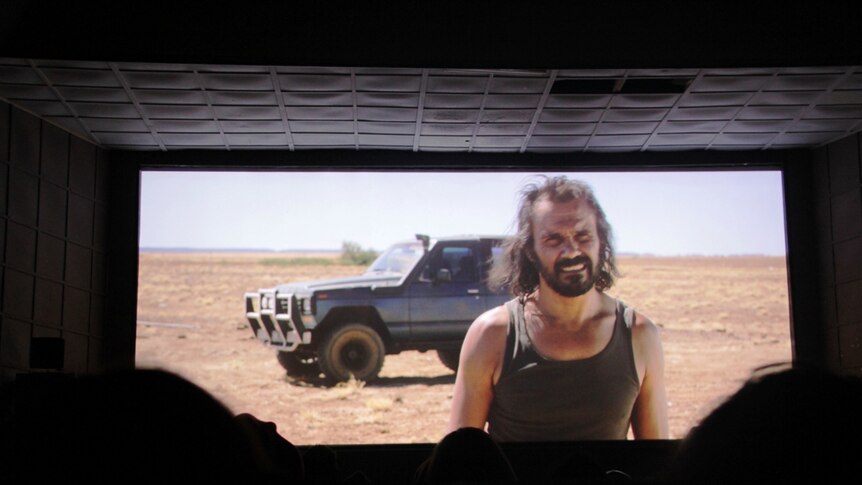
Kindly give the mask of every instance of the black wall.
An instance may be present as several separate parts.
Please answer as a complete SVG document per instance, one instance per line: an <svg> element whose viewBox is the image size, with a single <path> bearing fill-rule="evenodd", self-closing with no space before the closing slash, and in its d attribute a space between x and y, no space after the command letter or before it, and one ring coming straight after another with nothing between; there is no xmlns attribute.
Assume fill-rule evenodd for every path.
<svg viewBox="0 0 862 485"><path fill-rule="evenodd" d="M40 355L31 355L31 341L41 338L62 338L62 348L47 350L48 358L62 354L62 367L65 371L79 374L97 372L105 367L105 300L107 251L108 163L105 151L0 100L0 253L2 257L0 274L0 378L11 381L17 373L29 371L31 357L45 356L38 347L34 349Z"/></svg>

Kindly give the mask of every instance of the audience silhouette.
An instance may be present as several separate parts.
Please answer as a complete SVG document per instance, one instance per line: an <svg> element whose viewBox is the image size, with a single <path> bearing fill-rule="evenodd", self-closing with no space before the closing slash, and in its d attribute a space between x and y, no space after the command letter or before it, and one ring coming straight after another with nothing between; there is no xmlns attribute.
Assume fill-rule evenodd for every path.
<svg viewBox="0 0 862 485"><path fill-rule="evenodd" d="M862 381L854 377L834 375L822 370L803 367L774 366L762 369L736 393L704 419L683 441L668 474L668 482L675 484L800 483L835 483L857 474L859 457L862 453L859 439L862 434L862 422L857 418L862 406Z"/></svg>
<svg viewBox="0 0 862 485"><path fill-rule="evenodd" d="M457 484L514 483L517 479L511 465L499 445L485 431L475 428L466 427L451 432L435 445L429 458L421 464L416 473L414 482L418 484Z"/></svg>

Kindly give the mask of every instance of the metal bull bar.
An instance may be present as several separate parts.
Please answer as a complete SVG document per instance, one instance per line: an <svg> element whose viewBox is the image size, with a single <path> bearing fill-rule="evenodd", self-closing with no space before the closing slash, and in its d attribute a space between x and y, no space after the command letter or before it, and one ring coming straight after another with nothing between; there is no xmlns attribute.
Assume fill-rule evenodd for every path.
<svg viewBox="0 0 862 485"><path fill-rule="evenodd" d="M302 321L298 301L293 293L280 293L274 289L263 289L256 292L245 293L246 309L246 317L256 338L260 340L269 346L284 351L293 351L301 344L306 344L310 343L311 332L308 331Z"/></svg>

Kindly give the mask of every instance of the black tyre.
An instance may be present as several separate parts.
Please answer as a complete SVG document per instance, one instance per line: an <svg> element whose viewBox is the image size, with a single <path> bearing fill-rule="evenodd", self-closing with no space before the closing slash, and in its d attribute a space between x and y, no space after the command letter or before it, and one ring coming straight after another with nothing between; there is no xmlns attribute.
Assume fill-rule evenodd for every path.
<svg viewBox="0 0 862 485"><path fill-rule="evenodd" d="M439 358L443 365L453 371L457 371L459 362L460 353L460 349L438 349L437 352Z"/></svg>
<svg viewBox="0 0 862 485"><path fill-rule="evenodd" d="M370 381L376 378L383 365L385 350L383 342L375 330L363 324L347 324L332 331L325 339L319 351L319 360L321 369L328 379L335 381L348 381L352 375L356 380Z"/></svg>
<svg viewBox="0 0 862 485"><path fill-rule="evenodd" d="M318 376L320 373L320 367L315 357L301 354L296 352L291 352L277 351L277 359L279 363L285 370L289 376L301 378L309 378Z"/></svg>

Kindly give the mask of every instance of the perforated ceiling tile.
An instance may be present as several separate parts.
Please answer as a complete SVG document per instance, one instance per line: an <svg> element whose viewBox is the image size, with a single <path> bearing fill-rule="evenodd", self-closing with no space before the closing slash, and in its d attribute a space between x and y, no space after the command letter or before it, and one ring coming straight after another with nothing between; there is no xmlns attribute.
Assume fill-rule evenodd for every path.
<svg viewBox="0 0 862 485"><path fill-rule="evenodd" d="M640 94L638 95L614 95L609 106L615 108L640 108L663 107L672 107L679 98L679 95L663 95L665 94L655 95Z"/></svg>
<svg viewBox="0 0 862 485"><path fill-rule="evenodd" d="M822 92L818 91L763 91L755 94L750 100L749 105L756 106L797 105L807 105L815 101L817 101Z"/></svg>
<svg viewBox="0 0 862 485"><path fill-rule="evenodd" d="M650 135L614 135L612 136L595 136L590 139L589 146L598 147L605 147L642 146L648 139Z"/></svg>
<svg viewBox="0 0 862 485"><path fill-rule="evenodd" d="M477 135L488 136L521 135L525 135L528 133L530 125L528 124L513 124L495 123L493 124L482 124L478 126Z"/></svg>
<svg viewBox="0 0 862 485"><path fill-rule="evenodd" d="M45 84L43 80L31 67L5 66L0 66L0 82L8 84L33 84L38 85Z"/></svg>
<svg viewBox="0 0 862 485"><path fill-rule="evenodd" d="M279 134L253 134L243 133L241 134L226 134L225 136L228 142L231 146L248 145L261 146L289 146L289 140L287 135L283 133Z"/></svg>
<svg viewBox="0 0 862 485"><path fill-rule="evenodd" d="M354 121L307 121L291 120L288 125L292 133L353 133L355 128Z"/></svg>
<svg viewBox="0 0 862 485"><path fill-rule="evenodd" d="M358 75L355 77L356 91L372 91L395 92L418 92L422 81L421 76L380 76Z"/></svg>
<svg viewBox="0 0 862 485"><path fill-rule="evenodd" d="M359 145L388 146L412 147L414 143L414 135L392 135L370 134L359 134L358 139Z"/></svg>
<svg viewBox="0 0 862 485"><path fill-rule="evenodd" d="M534 136L541 135L588 135L593 133L596 127L596 123L537 123L533 132Z"/></svg>
<svg viewBox="0 0 862 485"><path fill-rule="evenodd" d="M41 100L57 100L57 97L52 89L44 86L32 85L16 85L0 84L0 97L12 100L18 99Z"/></svg>
<svg viewBox="0 0 862 485"><path fill-rule="evenodd" d="M150 133L111 133L97 132L93 134L103 143L111 145L117 144L122 145L157 145L156 141Z"/></svg>
<svg viewBox="0 0 862 485"><path fill-rule="evenodd" d="M823 118L827 119L834 118L845 118L862 119L862 106L818 106L805 113L803 118L808 119L816 119Z"/></svg>
<svg viewBox="0 0 862 485"><path fill-rule="evenodd" d="M432 93L484 93L487 86L491 78L487 77L445 76L429 76L427 83L427 92Z"/></svg>
<svg viewBox="0 0 862 485"><path fill-rule="evenodd" d="M667 121L664 123L659 125L658 133L718 133L725 125L727 121Z"/></svg>
<svg viewBox="0 0 862 485"><path fill-rule="evenodd" d="M792 121L786 120L736 120L727 124L723 131L729 133L757 133L770 132L775 133L783 131L793 126Z"/></svg>
<svg viewBox="0 0 862 485"><path fill-rule="evenodd" d="M359 107L357 110L357 119L365 121L403 121L401 122L415 121L419 110L411 108L387 108L365 107Z"/></svg>
<svg viewBox="0 0 862 485"><path fill-rule="evenodd" d="M535 114L535 110L519 110L497 109L484 109L481 114L481 123L506 123L531 122Z"/></svg>
<svg viewBox="0 0 862 485"><path fill-rule="evenodd" d="M473 142L474 149L481 148L520 148L524 142L524 136L477 136Z"/></svg>
<svg viewBox="0 0 862 485"><path fill-rule="evenodd" d="M359 133L376 134L414 134L416 130L416 126L415 123L396 122L372 122L362 121L357 123L357 129Z"/></svg>
<svg viewBox="0 0 862 485"><path fill-rule="evenodd" d="M714 139L715 135L711 133L707 134L689 133L687 134L659 134L653 137L650 141L650 145L660 146L664 145L683 146L706 146Z"/></svg>
<svg viewBox="0 0 862 485"><path fill-rule="evenodd" d="M85 125L87 129L92 131L113 132L148 132L149 128L141 119L116 119L94 118L80 118L81 122Z"/></svg>
<svg viewBox="0 0 862 485"><path fill-rule="evenodd" d="M535 135L530 138L529 147L556 147L577 148L581 148L585 146L590 137L588 136L537 136Z"/></svg>
<svg viewBox="0 0 862 485"><path fill-rule="evenodd" d="M859 120L853 119L826 119L810 120L802 119L793 124L788 131L803 132L823 131L836 132L844 132L850 130L859 123Z"/></svg>
<svg viewBox="0 0 862 485"><path fill-rule="evenodd" d="M466 136L424 136L420 136L420 147L458 148L468 149L472 137Z"/></svg>
<svg viewBox="0 0 862 485"><path fill-rule="evenodd" d="M476 108L481 107L483 98L481 95L471 94L432 94L425 95L424 108L438 108L445 109L449 108L453 109Z"/></svg>
<svg viewBox="0 0 862 485"><path fill-rule="evenodd" d="M70 87L56 87L59 94L67 101L111 102L112 103L132 103L125 90L116 88L92 88Z"/></svg>
<svg viewBox="0 0 862 485"><path fill-rule="evenodd" d="M670 112L668 116L668 120L673 121L697 121L720 120L728 120L733 118L740 108L736 107L702 107L698 108L678 108Z"/></svg>
<svg viewBox="0 0 862 485"><path fill-rule="evenodd" d="M146 104L181 104L202 105L208 102L207 97L205 92L198 90L146 90L136 89L131 92L138 102Z"/></svg>
<svg viewBox="0 0 862 485"><path fill-rule="evenodd" d="M254 91L271 91L274 89L272 77L268 74L235 74L213 73L198 73L205 88L212 90L231 90Z"/></svg>
<svg viewBox="0 0 862 485"><path fill-rule="evenodd" d="M828 88L838 80L838 76L830 75L780 75L773 78L765 85L764 89L771 91L800 91L823 90Z"/></svg>
<svg viewBox="0 0 862 485"><path fill-rule="evenodd" d="M611 99L611 95L582 95L550 94L545 103L545 108L603 108L607 106Z"/></svg>
<svg viewBox="0 0 862 485"><path fill-rule="evenodd" d="M158 132L167 133L219 133L219 127L215 121L199 120L150 120L150 126Z"/></svg>
<svg viewBox="0 0 862 485"><path fill-rule="evenodd" d="M219 124L225 133L285 133L286 129L283 121L279 120L220 120Z"/></svg>
<svg viewBox="0 0 862 485"><path fill-rule="evenodd" d="M486 109L493 109L497 108L506 109L519 109L526 108L533 109L537 108L541 99L541 95L529 95L491 94L486 97L485 106Z"/></svg>
<svg viewBox="0 0 862 485"><path fill-rule="evenodd" d="M126 71L120 71L121 76L124 78L131 88L138 89L199 89L202 87L198 78L193 73L181 72L148 72Z"/></svg>
<svg viewBox="0 0 862 485"><path fill-rule="evenodd" d="M762 145L767 144L776 137L777 133L723 133L716 136L713 143L719 145Z"/></svg>
<svg viewBox="0 0 862 485"><path fill-rule="evenodd" d="M620 122L616 123L602 123L598 125L595 133L600 135L621 134L649 134L653 132L658 125L658 122Z"/></svg>
<svg viewBox="0 0 862 485"><path fill-rule="evenodd" d="M209 93L211 103L215 105L233 105L256 106L277 106L278 102L274 92L259 92L237 91L233 92L225 91L214 91Z"/></svg>
<svg viewBox="0 0 862 485"><path fill-rule="evenodd" d="M792 119L803 114L808 109L804 106L749 106L742 109L735 118L741 120L774 119Z"/></svg>
<svg viewBox="0 0 862 485"><path fill-rule="evenodd" d="M690 93L683 96L679 104L680 107L713 107L742 106L752 97L753 93L745 92L739 92L737 93Z"/></svg>
<svg viewBox="0 0 862 485"><path fill-rule="evenodd" d="M221 134L208 134L200 133L186 134L164 133L159 135L165 145L184 146L216 146L220 145L224 148L225 139Z"/></svg>
<svg viewBox="0 0 862 485"><path fill-rule="evenodd" d="M494 93L526 94L531 93L541 94L546 88L548 80L543 78L536 79L532 78L495 77L492 81L489 92Z"/></svg>
<svg viewBox="0 0 862 485"><path fill-rule="evenodd" d="M455 136L472 136L476 131L476 123L423 123L421 127L421 135L439 135L444 136L448 135Z"/></svg>
<svg viewBox="0 0 862 485"><path fill-rule="evenodd" d="M121 85L112 71L108 70L51 68L41 68L42 73L56 86L106 87L120 87Z"/></svg>
<svg viewBox="0 0 862 485"><path fill-rule="evenodd" d="M361 106L386 107L410 107L414 108L418 106L419 102L419 94L397 93L380 93L360 92L356 94L356 105Z"/></svg>
<svg viewBox="0 0 862 485"><path fill-rule="evenodd" d="M663 109L614 109L607 111L602 121L661 121L667 114L669 110Z"/></svg>
<svg viewBox="0 0 862 485"><path fill-rule="evenodd" d="M461 110L424 109L423 114L422 123L430 122L445 123L475 123L478 119L480 112L479 110L466 109Z"/></svg>
<svg viewBox="0 0 862 485"><path fill-rule="evenodd" d="M287 92L283 94L283 101L285 105L290 106L352 106L354 102L354 97L352 93L348 92Z"/></svg>
<svg viewBox="0 0 862 485"><path fill-rule="evenodd" d="M207 106L189 105L141 105L140 107L145 116L151 119L213 119L213 114L211 108Z"/></svg>
<svg viewBox="0 0 862 485"><path fill-rule="evenodd" d="M705 76L700 79L693 82L689 89L690 92L728 92L751 91L757 91L773 78L770 76Z"/></svg>
<svg viewBox="0 0 862 485"><path fill-rule="evenodd" d="M278 76L281 89L287 91L301 91L305 92L326 91L351 91L351 77L348 75L319 75L297 74L291 74L289 75L280 75Z"/></svg>
<svg viewBox="0 0 862 485"><path fill-rule="evenodd" d="M852 91L849 90L845 91L833 91L825 94L818 99L818 104L825 105L862 105L862 90L854 90Z"/></svg>
<svg viewBox="0 0 862 485"><path fill-rule="evenodd" d="M288 109L288 118L292 120L353 120L353 109L348 107L306 107L295 106Z"/></svg>
<svg viewBox="0 0 862 485"><path fill-rule="evenodd" d="M836 132L824 132L822 133L787 133L777 136L773 141L773 145L805 145L807 146L825 143L846 135L845 133Z"/></svg>
<svg viewBox="0 0 862 485"><path fill-rule="evenodd" d="M212 109L217 119L226 120L281 120L281 113L278 107L260 106L213 106Z"/></svg>
<svg viewBox="0 0 862 485"><path fill-rule="evenodd" d="M68 103L73 112L78 116L86 117L105 118L140 118L140 114L136 108L131 104L94 103L75 102Z"/></svg>
<svg viewBox="0 0 862 485"><path fill-rule="evenodd" d="M544 109L540 116L539 121L543 123L570 122L596 122L601 118L603 110L595 109Z"/></svg>
<svg viewBox="0 0 862 485"><path fill-rule="evenodd" d="M312 133L293 134L294 142L297 146L305 145L318 146L354 146L355 138L352 134L340 134L330 133L328 134Z"/></svg>

